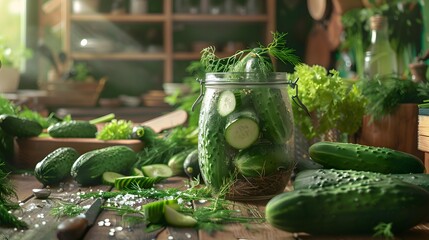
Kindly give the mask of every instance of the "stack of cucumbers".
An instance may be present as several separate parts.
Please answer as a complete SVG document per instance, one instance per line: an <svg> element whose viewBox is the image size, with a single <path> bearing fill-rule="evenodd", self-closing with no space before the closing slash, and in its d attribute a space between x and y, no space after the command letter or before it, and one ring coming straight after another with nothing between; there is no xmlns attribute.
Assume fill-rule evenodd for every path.
<svg viewBox="0 0 429 240"><path fill-rule="evenodd" d="M429 175L424 174L425 168L421 160L413 155L387 148L360 145L358 144L333 142L318 142L309 147L309 155L314 162L321 164L322 169L310 169L299 172L296 176L293 183L294 190L280 194L270 200L266 207L266 220L275 227L291 232L305 232L311 234L375 234L375 229L380 226L388 226L393 233L405 231L428 219L429 215Z"/></svg>
<svg viewBox="0 0 429 240"><path fill-rule="evenodd" d="M217 59L210 48L203 50L201 61L206 68L205 90L199 120L199 157L201 173L206 184L216 190L220 190L224 186L234 182L238 172L238 178L260 178L278 174L281 169L288 170L294 166L290 145L293 134L293 118L286 85L272 84L273 66L270 57L277 57L276 53L286 50L275 44L283 40L277 36L271 45L240 52L240 56L235 55L235 59ZM284 51L282 61L287 61L289 55ZM221 71L226 79L217 79Z"/></svg>

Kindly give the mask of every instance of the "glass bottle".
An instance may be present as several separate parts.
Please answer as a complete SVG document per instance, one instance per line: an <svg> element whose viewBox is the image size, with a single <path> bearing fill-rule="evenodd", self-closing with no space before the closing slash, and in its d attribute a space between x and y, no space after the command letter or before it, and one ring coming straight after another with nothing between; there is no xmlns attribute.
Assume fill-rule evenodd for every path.
<svg viewBox="0 0 429 240"><path fill-rule="evenodd" d="M370 18L371 39L371 43L368 50L365 55L364 68L364 73L365 77L371 79L376 76L397 75L398 71L397 61L397 57L390 44L389 40L388 29L388 25L387 18L379 15L375 15Z"/></svg>
<svg viewBox="0 0 429 240"><path fill-rule="evenodd" d="M199 139L198 148L201 173L205 184L220 192L226 186L226 197L233 200L258 199L267 199L283 191L290 177L294 164L294 150L293 115L287 90L289 82L287 80L286 73L276 73L263 77L254 73L207 73L204 81L202 81L202 94L199 99L202 99L199 122Z"/></svg>

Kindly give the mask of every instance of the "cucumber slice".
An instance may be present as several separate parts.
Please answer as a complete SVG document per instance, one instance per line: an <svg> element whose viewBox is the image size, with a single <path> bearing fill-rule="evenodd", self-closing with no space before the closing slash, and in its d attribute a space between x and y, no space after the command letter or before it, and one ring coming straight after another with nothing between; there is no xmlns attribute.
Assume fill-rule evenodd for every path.
<svg viewBox="0 0 429 240"><path fill-rule="evenodd" d="M223 91L220 95L218 101L217 109L218 113L222 116L226 116L230 114L230 113L234 111L237 105L237 100L235 95L232 91L226 90L228 91Z"/></svg>
<svg viewBox="0 0 429 240"><path fill-rule="evenodd" d="M120 177L115 179L114 184L115 188L119 190L128 189L140 189L145 188L145 189L153 187L153 185L159 182L165 178L161 177L155 177L135 176L127 176L125 177Z"/></svg>
<svg viewBox="0 0 429 240"><path fill-rule="evenodd" d="M165 219L165 213L164 215L165 210L165 206L169 206L174 209L178 209L179 207L177 200L172 199L174 200L161 200L153 202L148 203L144 205L143 204L144 217L145 215L145 220L153 224L156 224L163 223Z"/></svg>
<svg viewBox="0 0 429 240"><path fill-rule="evenodd" d="M124 175L119 173L113 172L111 172L107 171L109 172L104 172L102 175L102 180L105 185L109 185L114 186L115 184L115 179L119 178L124 177Z"/></svg>
<svg viewBox="0 0 429 240"><path fill-rule="evenodd" d="M151 177L163 177L167 178L173 176L173 172L171 168L167 165L163 164L153 164L151 165L147 165L142 167L142 171L144 176Z"/></svg>
<svg viewBox="0 0 429 240"><path fill-rule="evenodd" d="M137 168L133 168L132 172L134 176L144 176L142 171L141 170Z"/></svg>
<svg viewBox="0 0 429 240"><path fill-rule="evenodd" d="M185 215L177 211L171 207L167 205L165 205L165 213L164 211L166 221L169 225L177 227L193 227L197 224L197 220L191 216Z"/></svg>
<svg viewBox="0 0 429 240"><path fill-rule="evenodd" d="M227 143L231 146L237 149L244 149L252 145L259 138L260 130L259 125L259 121L255 113L250 111L242 111L235 114L228 118L228 121L225 128L225 138Z"/></svg>

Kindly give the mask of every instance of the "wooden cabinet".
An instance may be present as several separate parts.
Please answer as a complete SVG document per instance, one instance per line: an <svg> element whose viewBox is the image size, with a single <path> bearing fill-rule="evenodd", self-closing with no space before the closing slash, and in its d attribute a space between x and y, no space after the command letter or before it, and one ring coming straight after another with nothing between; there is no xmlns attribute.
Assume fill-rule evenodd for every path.
<svg viewBox="0 0 429 240"><path fill-rule="evenodd" d="M202 48L215 45L220 56L230 55L237 49L247 48L258 43L266 44L272 40L271 32L275 31L275 0L246 0L242 1L216 0L203 0L199 1L185 0L142 0L147 2L147 12L139 14L130 13L130 0L125 0L125 12L117 13L112 12L112 6L116 0L98 0L99 6L90 13L76 13L73 9L73 0L53 0L45 1L39 0L41 5L41 25L40 38L45 38L47 26L59 25L59 39L62 50L74 61L91 63L98 67L99 72L107 71L108 83L120 87L122 81L121 77L135 71L134 76L126 77L128 84L122 91L128 91L132 86L131 95L151 89L162 89L162 83L180 82L186 74L185 68L191 62L199 59ZM251 3L256 4L257 8L255 12L250 13L246 7ZM234 9L225 9L228 3L236 4ZM212 7L203 4L218 4ZM116 68L117 72L109 75ZM145 85L145 80L151 83ZM95 1L93 0L78 0L82 1ZM123 70L124 74L117 73ZM127 66L124 70L121 66ZM183 6L187 3L192 5Z"/></svg>

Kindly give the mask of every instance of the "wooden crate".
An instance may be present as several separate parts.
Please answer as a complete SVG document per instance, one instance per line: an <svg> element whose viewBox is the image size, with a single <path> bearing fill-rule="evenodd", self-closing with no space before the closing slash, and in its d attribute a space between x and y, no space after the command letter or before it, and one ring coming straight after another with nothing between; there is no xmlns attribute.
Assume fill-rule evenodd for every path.
<svg viewBox="0 0 429 240"><path fill-rule="evenodd" d="M418 149L424 152L424 160L426 169L429 170L429 109L419 109L418 124Z"/></svg>

